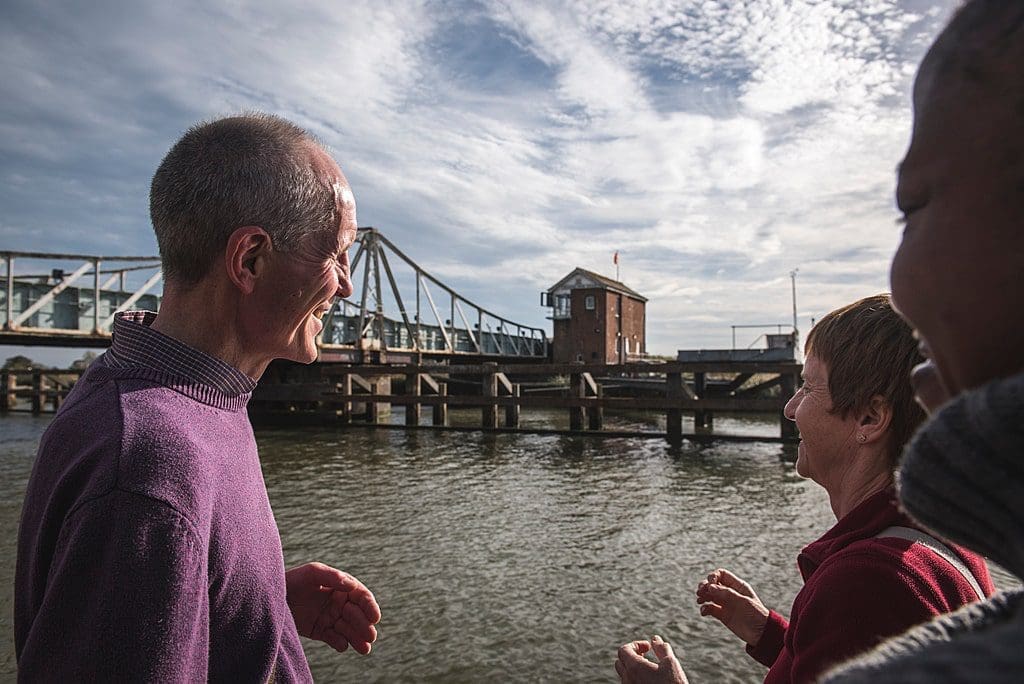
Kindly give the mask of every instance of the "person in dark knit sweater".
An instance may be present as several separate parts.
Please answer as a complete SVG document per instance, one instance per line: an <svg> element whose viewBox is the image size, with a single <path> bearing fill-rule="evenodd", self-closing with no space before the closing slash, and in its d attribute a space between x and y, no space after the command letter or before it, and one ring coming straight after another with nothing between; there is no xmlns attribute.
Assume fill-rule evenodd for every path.
<svg viewBox="0 0 1024 684"><path fill-rule="evenodd" d="M971 0L960 10L923 59L914 87L914 125L911 143L899 170L897 201L907 224L890 272L894 298L903 316L916 328L929 361L914 371L918 397L935 413L909 445L901 472L899 497L907 513L935 532L990 557L1020 578L1024 578L1024 319L1020 313L1024 295L1024 0ZM1019 682L1024 674L1024 593L1017 588L931 622L890 641L825 677L827 682Z"/></svg>
<svg viewBox="0 0 1024 684"><path fill-rule="evenodd" d="M801 429L796 471L825 488L838 522L819 539L806 546L797 557L798 566L805 583L793 602L789 620L765 607L749 584L725 569L714 570L696 590L702 614L717 618L747 644L747 653L768 667L765 684L812 681L831 667L921 622L992 594L994 589L983 558L962 548L947 546L919 530L896 506L893 476L904 443L925 417L914 401L908 372L921 358L909 327L892 308L888 295L873 295L838 309L822 318L807 336L803 383L783 411ZM621 648L616 667L622 681L659 681L657 668L641 654L652 647L651 642L634 642Z"/></svg>
<svg viewBox="0 0 1024 684"><path fill-rule="evenodd" d="M339 167L305 131L278 117L253 113L197 125L172 147L152 179L151 218L160 248L165 284L160 313L128 312L116 316L111 349L97 359L75 387L43 436L27 492L19 531L15 594L15 641L20 681L307 682L312 677L298 636L322 640L339 651L369 652L381 613L372 593L354 577L317 562L286 570L278 531L268 500L246 407L257 379L275 357L310 363L317 357L315 338L334 297L351 295L347 251L357 233L353 195Z"/></svg>

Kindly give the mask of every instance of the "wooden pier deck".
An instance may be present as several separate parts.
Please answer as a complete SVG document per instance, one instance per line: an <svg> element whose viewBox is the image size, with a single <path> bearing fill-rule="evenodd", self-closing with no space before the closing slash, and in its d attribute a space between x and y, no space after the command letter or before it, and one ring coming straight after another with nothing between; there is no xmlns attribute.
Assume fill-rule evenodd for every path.
<svg viewBox="0 0 1024 684"><path fill-rule="evenodd" d="M802 365L793 362L765 363L680 362L609 365L561 364L428 364L362 365L327 363L305 365L284 362L272 364L257 388L249 407L254 424L318 424L454 430L659 437L674 443L689 440L730 439L793 442L799 439L794 424L782 415L783 408L798 384ZM83 370L79 369L0 370L0 412L55 412ZM776 435L750 436L717 433L714 428L715 413L777 414L779 430ZM665 415L666 431L605 429L604 411L651 411ZM542 429L521 424L523 410L564 410L568 416L569 430ZM451 426L449 409L479 409L481 417L477 426ZM392 406L404 406L404 426L388 425ZM693 414L694 432L683 433L683 414Z"/></svg>
<svg viewBox="0 0 1024 684"><path fill-rule="evenodd" d="M791 362L763 363L723 362L671 362L659 364L631 363L616 365L560 364L413 364L381 366L322 364L312 367L278 367L274 381L260 383L249 409L257 422L294 419L299 414L323 422L346 425L385 425L392 406L405 406L405 427L449 429L448 409L471 408L480 410L479 430L490 431L551 432L521 426L522 410L541 409L567 411L570 430L554 432L604 434L604 410L659 412L666 416L666 432L636 431L628 435L659 436L675 443L687 439L730 439L734 436L714 432L715 413L770 413L778 416L779 433L754 439L789 442L799 439L794 424L782 415L783 408L797 386L802 365ZM535 392L538 380L562 379L562 392ZM643 393L626 391L629 396L610 396L605 387L621 390L637 384L643 385ZM695 432L683 434L683 414L693 414ZM430 410L428 425L423 425L423 410ZM392 392L393 385L402 387L401 392Z"/></svg>

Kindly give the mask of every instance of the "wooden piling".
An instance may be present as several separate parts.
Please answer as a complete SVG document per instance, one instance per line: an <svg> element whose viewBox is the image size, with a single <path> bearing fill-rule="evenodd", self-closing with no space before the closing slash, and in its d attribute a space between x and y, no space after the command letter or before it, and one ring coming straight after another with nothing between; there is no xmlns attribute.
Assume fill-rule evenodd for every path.
<svg viewBox="0 0 1024 684"><path fill-rule="evenodd" d="M667 440L672 444L680 444L682 440L682 408L670 407L666 412L666 428ZM666 398L671 402L681 402L684 396L682 372L668 372L666 376Z"/></svg>
<svg viewBox="0 0 1024 684"><path fill-rule="evenodd" d="M437 395L443 400L432 407L432 425L439 427L447 427L449 423L448 412L448 404L444 402L443 398L447 396L448 392L447 383L438 383L437 390Z"/></svg>
<svg viewBox="0 0 1024 684"><path fill-rule="evenodd" d="M44 392L44 380L42 375L42 371L38 369L32 370L32 384L31 405L33 414L40 414L45 403L43 398Z"/></svg>
<svg viewBox="0 0 1024 684"><path fill-rule="evenodd" d="M599 431L603 429L603 407L599 400L603 397L603 388L600 384L596 384L594 389L595 395L598 400L597 404L589 408L588 413L588 429L592 431Z"/></svg>
<svg viewBox="0 0 1024 684"><path fill-rule="evenodd" d="M569 408L570 431L582 431L584 422L584 407L580 405L574 405ZM581 398L585 396L585 386L582 373L578 372L570 373L570 396L576 398Z"/></svg>
<svg viewBox="0 0 1024 684"><path fill-rule="evenodd" d="M518 429L520 426L520 419L521 407L519 403L514 403L505 407L505 428ZM521 386L517 383L512 385L511 392L511 396L517 397L521 397Z"/></svg>
<svg viewBox="0 0 1024 684"><path fill-rule="evenodd" d="M421 375L418 373L410 373L405 376L405 394L412 398L418 398L421 394ZM411 402L405 405L405 425L410 426L415 426L419 425L420 419L420 410L421 404L418 402Z"/></svg>
<svg viewBox="0 0 1024 684"><path fill-rule="evenodd" d="M695 432L710 431L713 426L713 412L706 410L696 410L694 413L694 424ZM702 398L706 396L707 389L706 376L705 372L694 372L694 392L698 398Z"/></svg>
<svg viewBox="0 0 1024 684"><path fill-rule="evenodd" d="M482 364L484 368L484 373L481 378L482 384L482 396L488 399L495 399L498 395L497 363L492 362ZM482 429L491 430L498 428L498 408L496 402L489 402L484 405L481 410Z"/></svg>
<svg viewBox="0 0 1024 684"><path fill-rule="evenodd" d="M16 376L5 369L0 371L0 412L5 413L14 409L16 402L16 396L15 392L16 382Z"/></svg>

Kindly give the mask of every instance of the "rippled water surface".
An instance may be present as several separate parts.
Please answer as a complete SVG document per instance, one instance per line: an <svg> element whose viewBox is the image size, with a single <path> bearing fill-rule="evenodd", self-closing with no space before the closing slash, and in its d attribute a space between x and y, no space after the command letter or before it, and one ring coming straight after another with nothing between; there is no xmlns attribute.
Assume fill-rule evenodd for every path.
<svg viewBox="0 0 1024 684"><path fill-rule="evenodd" d="M692 590L707 571L724 565L750 580L766 603L786 614L801 583L794 562L798 550L834 523L824 491L796 476L780 445L721 443L672 449L661 440L356 429L347 430L301 429L257 432L265 476L289 565L316 559L358 575L375 593L384 613L372 655L338 654L319 643L303 642L316 680L326 682L614 681L613 657L619 643L657 633L672 642L693 682L759 682L764 673L723 626L698 614ZM47 419L16 416L0 419L0 678L13 678L12 596L17 519L34 452ZM717 418L719 428L772 434L771 420L760 425ZM560 417L533 417L534 424L558 424Z"/></svg>

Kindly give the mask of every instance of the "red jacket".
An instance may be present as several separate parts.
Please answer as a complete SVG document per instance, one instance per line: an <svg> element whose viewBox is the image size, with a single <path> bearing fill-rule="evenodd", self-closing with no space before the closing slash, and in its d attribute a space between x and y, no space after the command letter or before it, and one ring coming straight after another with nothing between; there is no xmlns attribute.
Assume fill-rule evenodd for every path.
<svg viewBox="0 0 1024 684"><path fill-rule="evenodd" d="M826 670L919 623L978 599L976 594L961 574L933 551L905 539L873 536L891 526L918 527L897 509L895 492L891 487L865 500L818 540L805 547L797 559L805 584L793 601L790 622L772 610L764 633L756 646L746 648L750 655L769 668L765 683L812 682ZM995 591L983 558L960 547L948 544L970 569L987 596Z"/></svg>

